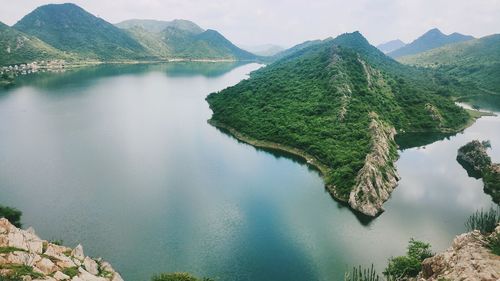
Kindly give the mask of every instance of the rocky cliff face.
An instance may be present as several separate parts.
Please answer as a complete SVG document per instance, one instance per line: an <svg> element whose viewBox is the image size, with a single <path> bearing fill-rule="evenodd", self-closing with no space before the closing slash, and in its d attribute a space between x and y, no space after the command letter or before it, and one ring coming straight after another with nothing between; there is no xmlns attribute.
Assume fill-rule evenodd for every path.
<svg viewBox="0 0 500 281"><path fill-rule="evenodd" d="M375 113L371 113L370 116L372 120L369 128L372 136L371 143L371 152L366 156L364 166L358 173L356 180L356 184L350 194L348 202L352 208L368 216L375 216L383 210L382 206L385 201L389 199L391 193L396 186L400 178L394 165L394 162L397 158L397 154L396 145L394 139L396 132L394 128L384 123Z"/></svg>
<svg viewBox="0 0 500 281"><path fill-rule="evenodd" d="M488 236L482 234L478 231L474 231L468 233L462 234L456 237L453 242L451 247L445 251L430 258L424 260L422 264L422 271L416 280L420 281L455 280L482 281L495 281L500 280L500 257L492 253L486 246L487 242ZM500 233L500 225L496 230L492 235L496 235Z"/></svg>
<svg viewBox="0 0 500 281"><path fill-rule="evenodd" d="M33 229L23 230L15 227L6 219L0 217L0 277L7 277L7 280L21 280L25 281L38 280L57 280L86 281L123 281L119 273L115 271L109 263L100 259L94 259L84 255L82 246L80 245L73 249L66 247L57 245L41 239L36 235Z"/></svg>

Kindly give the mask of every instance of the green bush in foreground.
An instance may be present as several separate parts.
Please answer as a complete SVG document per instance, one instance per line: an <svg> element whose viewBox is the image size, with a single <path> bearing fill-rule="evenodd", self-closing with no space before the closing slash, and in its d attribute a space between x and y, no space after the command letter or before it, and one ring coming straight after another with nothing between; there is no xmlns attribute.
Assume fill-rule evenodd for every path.
<svg viewBox="0 0 500 281"><path fill-rule="evenodd" d="M479 230L482 234L486 234L491 233L495 230L495 228L500 221L500 210L497 206L497 208L490 208L489 211L483 211L483 209L477 211L466 220L465 226L467 231Z"/></svg>
<svg viewBox="0 0 500 281"><path fill-rule="evenodd" d="M6 218L10 222L17 227L21 227L21 220L22 212L14 208L2 206L0 204L0 218Z"/></svg>
<svg viewBox="0 0 500 281"><path fill-rule="evenodd" d="M500 256L500 233L497 233L496 235L488 239L488 243L487 245L490 249L493 254Z"/></svg>
<svg viewBox="0 0 500 281"><path fill-rule="evenodd" d="M373 263L371 267L372 268L362 268L360 265L358 268L354 267L353 268L351 272L346 272L345 275L344 280L347 281L379 281L380 279L379 275L378 275L374 269Z"/></svg>
<svg viewBox="0 0 500 281"><path fill-rule="evenodd" d="M425 259L433 256L433 254L430 250L430 244L415 240L412 238L409 243L406 256L393 257L389 259L389 263L383 274L390 280L394 279L399 280L406 277L416 277L421 270L422 266L422 261Z"/></svg>
<svg viewBox="0 0 500 281"><path fill-rule="evenodd" d="M204 278L200 279L193 276L188 273L182 272L178 272L174 273L162 273L158 275L153 276L151 280L152 281L212 281L212 279L206 278Z"/></svg>

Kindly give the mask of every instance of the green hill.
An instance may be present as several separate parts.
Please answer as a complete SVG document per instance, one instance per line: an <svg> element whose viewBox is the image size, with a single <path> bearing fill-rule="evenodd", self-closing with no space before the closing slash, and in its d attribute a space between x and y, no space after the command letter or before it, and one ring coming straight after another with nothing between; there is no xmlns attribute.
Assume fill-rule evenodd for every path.
<svg viewBox="0 0 500 281"><path fill-rule="evenodd" d="M417 55L398 58L402 63L435 69L439 72L444 73L465 84L471 84L478 88L486 90L485 93L492 91L500 94L500 34L487 36L482 38L454 44L431 50Z"/></svg>
<svg viewBox="0 0 500 281"><path fill-rule="evenodd" d="M39 7L24 17L14 25L14 28L25 33L38 38L60 50L68 52L80 57L100 60L104 61L121 60L134 60L147 58L149 55L141 45L124 31L105 21L87 12L81 8L73 4L52 4Z"/></svg>
<svg viewBox="0 0 500 281"><path fill-rule="evenodd" d="M431 49L437 48L445 45L474 39L474 37L457 33L455 33L448 35L443 34L439 29L435 28L430 30L412 42L405 46L388 53L388 55L394 58L421 53Z"/></svg>
<svg viewBox="0 0 500 281"><path fill-rule="evenodd" d="M251 53L241 49L233 44L217 31L213 30L204 30L192 22L183 20L175 20L171 22L146 20L131 20L116 24L125 30L146 49L152 53L168 59L203 59L226 60L254 60L258 57Z"/></svg>
<svg viewBox="0 0 500 281"><path fill-rule="evenodd" d="M210 122L216 126L226 129L239 139L258 146L284 150L301 156L321 171L327 187L333 197L346 202L354 209L370 216L376 216L382 209L382 203L388 199L398 179L394 164L398 155L393 135L397 132L459 131L470 118L466 111L458 107L450 100L437 94L433 86L425 86L427 73L399 64L369 44L361 34L355 32L303 48L251 74L251 78L217 93L210 94L206 99L214 113Z"/></svg>
<svg viewBox="0 0 500 281"><path fill-rule="evenodd" d="M136 27L139 27L149 32L155 33L159 33L164 30L168 27L172 27L181 30L187 31L191 33L196 34L202 33L205 30L203 29L193 22L186 20L177 19L172 21L147 20L139 19L131 19L133 20L128 20L115 24L118 27L124 29L128 29Z"/></svg>
<svg viewBox="0 0 500 281"><path fill-rule="evenodd" d="M27 35L12 28L0 22L0 65L8 65L24 63L29 63L38 60L69 59L67 55L35 37Z"/></svg>

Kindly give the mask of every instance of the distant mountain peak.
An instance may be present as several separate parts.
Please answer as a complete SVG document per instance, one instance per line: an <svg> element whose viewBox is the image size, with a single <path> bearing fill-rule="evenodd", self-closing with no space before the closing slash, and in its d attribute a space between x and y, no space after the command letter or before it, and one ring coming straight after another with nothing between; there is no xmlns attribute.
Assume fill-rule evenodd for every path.
<svg viewBox="0 0 500 281"><path fill-rule="evenodd" d="M444 34L442 31L437 28L432 28L419 37L409 44L405 46L395 50L389 53L388 55L394 58L398 58L403 56L412 55L424 52L428 50L440 47L446 45L474 39L474 37L468 35L464 35L456 32L449 35Z"/></svg>
<svg viewBox="0 0 500 281"><path fill-rule="evenodd" d="M405 46L407 44L403 42L403 41L399 39L395 39L378 45L376 47L380 50L386 54L396 50Z"/></svg>

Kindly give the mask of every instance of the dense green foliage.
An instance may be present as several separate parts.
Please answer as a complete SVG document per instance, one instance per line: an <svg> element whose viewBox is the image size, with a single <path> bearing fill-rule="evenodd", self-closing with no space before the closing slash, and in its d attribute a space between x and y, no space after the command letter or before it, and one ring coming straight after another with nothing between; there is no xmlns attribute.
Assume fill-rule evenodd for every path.
<svg viewBox="0 0 500 281"><path fill-rule="evenodd" d="M349 272L345 273L344 281L379 281L380 279L379 275L376 272L373 265L369 268L362 268L361 266L357 267L353 267L353 269Z"/></svg>
<svg viewBox="0 0 500 281"><path fill-rule="evenodd" d="M200 279L193 276L188 273L180 272L176 272L178 273L163 273L152 277L151 281L210 281L212 280L208 278L204 278Z"/></svg>
<svg viewBox="0 0 500 281"><path fill-rule="evenodd" d="M496 204L500 204L500 173L497 167L497 170L491 169L487 170L483 173L484 191L491 196L493 200ZM500 165L500 164L496 164L496 165Z"/></svg>
<svg viewBox="0 0 500 281"><path fill-rule="evenodd" d="M143 29L148 32L155 33L160 33L168 27L172 27L179 30L187 31L194 34L198 34L203 32L204 30L196 24L190 21L186 20L182 20L178 19L170 21L148 20L132 19L134 20L127 20L114 25L118 27L124 29L128 29L136 27Z"/></svg>
<svg viewBox="0 0 500 281"><path fill-rule="evenodd" d="M363 36L357 33L346 34L303 49L251 74L251 78L217 93L210 94L207 99L213 112L212 120L233 128L254 139L282 144L299 149L316 158L331 169L325 176L326 183L335 185L339 197L346 198L351 190L358 172L371 148L371 133L368 129L371 121L369 112L375 112L383 122L393 126L400 131L451 131L459 129L469 118L468 114L448 99L436 93L436 89L424 78L426 74L402 65L387 57L377 49L369 44ZM393 154L397 154L394 143Z"/></svg>
<svg viewBox="0 0 500 281"><path fill-rule="evenodd" d="M487 212L482 209L477 211L468 218L465 225L467 231L479 230L481 233L485 234L492 233L497 225L500 221L500 208L499 207L495 208L490 208Z"/></svg>
<svg viewBox="0 0 500 281"><path fill-rule="evenodd" d="M14 208L3 206L0 205L0 217L5 218L11 223L17 227L21 227L21 220L22 212Z"/></svg>
<svg viewBox="0 0 500 281"><path fill-rule="evenodd" d="M412 42L404 46L389 53L388 55L392 57L396 58L404 56L417 54L420 53L449 44L465 41L473 39L474 37L455 33L448 35L443 34L440 30L435 28L430 30Z"/></svg>
<svg viewBox="0 0 500 281"><path fill-rule="evenodd" d="M96 17L77 6L73 4L68 3L66 4L50 4L39 7L24 17L14 25L14 28L28 34L36 37L56 48L64 51L76 54L84 58L88 58L102 60L125 59L140 59L148 56L143 47L125 32L100 18Z"/></svg>
<svg viewBox="0 0 500 281"><path fill-rule="evenodd" d="M35 60L67 59L69 59L67 55L42 41L35 37L23 33L0 22L0 65L8 65L22 63L29 63Z"/></svg>
<svg viewBox="0 0 500 281"><path fill-rule="evenodd" d="M490 35L482 38L454 44L435 49L413 56L403 57L399 59L403 63L431 68L465 84L470 84L475 87L484 89L483 93L488 93L493 92L500 93L500 62L500 35Z"/></svg>
<svg viewBox="0 0 500 281"><path fill-rule="evenodd" d="M434 256L430 249L430 244L415 240L412 238L409 242L406 255L402 256L394 257L390 259L387 267L384 271L384 275L388 277L393 278L396 280L400 280L407 277L413 277L417 276L420 271L422 266L421 264L424 259Z"/></svg>

